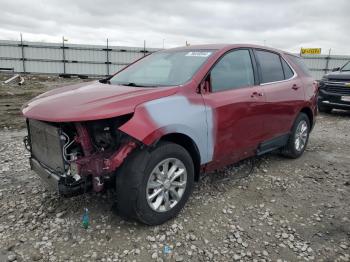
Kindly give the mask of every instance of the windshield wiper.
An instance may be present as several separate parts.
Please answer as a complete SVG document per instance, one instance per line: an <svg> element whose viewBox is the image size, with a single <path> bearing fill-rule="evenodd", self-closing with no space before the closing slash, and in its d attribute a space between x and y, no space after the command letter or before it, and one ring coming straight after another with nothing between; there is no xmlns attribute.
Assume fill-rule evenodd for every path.
<svg viewBox="0 0 350 262"><path fill-rule="evenodd" d="M149 85L139 84L132 82L128 82L124 83L116 83L116 84L125 86L140 87L158 87L155 85Z"/></svg>
<svg viewBox="0 0 350 262"><path fill-rule="evenodd" d="M129 86L138 87L142 87L142 85L139 85L133 82L128 82L130 83L123 83L120 85Z"/></svg>

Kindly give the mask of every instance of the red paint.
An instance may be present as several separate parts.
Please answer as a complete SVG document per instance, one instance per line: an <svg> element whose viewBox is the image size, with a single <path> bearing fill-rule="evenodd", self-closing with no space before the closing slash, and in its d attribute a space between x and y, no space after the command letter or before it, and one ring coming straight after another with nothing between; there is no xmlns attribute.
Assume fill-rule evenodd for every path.
<svg viewBox="0 0 350 262"><path fill-rule="evenodd" d="M85 156L81 157L77 160L76 161L77 166L78 164L79 175L84 176L92 175L95 176L101 176L107 174L105 171L104 159L110 157L110 154L100 153L96 153L94 154L89 156Z"/></svg>
<svg viewBox="0 0 350 262"><path fill-rule="evenodd" d="M97 152L91 155L87 156L80 157L76 162L79 167L79 175L86 175L101 176L112 172L121 165L123 161L127 156L137 145L134 141L129 141L122 145L117 151L113 153L109 152Z"/></svg>
<svg viewBox="0 0 350 262"><path fill-rule="evenodd" d="M76 142L81 144L84 154L84 156L89 156L91 155L93 151L93 147L90 136L87 129L80 123L76 123L75 125L78 135L75 140L76 140Z"/></svg>
<svg viewBox="0 0 350 262"><path fill-rule="evenodd" d="M162 97L171 95L176 92L176 88L172 87L154 88L146 88L112 85L104 84L94 81L95 82L82 83L75 85L55 89L39 96L30 101L22 107L22 111L25 117L40 120L54 122L73 122L102 119L110 118L134 112L136 106L145 102Z"/></svg>
<svg viewBox="0 0 350 262"><path fill-rule="evenodd" d="M216 165L224 165L235 162L243 158L253 155L257 145L262 139L263 135L261 131L263 129L264 121L264 112L260 109L265 103L264 98L259 96L251 96L251 94L258 91L257 87L249 87L245 88L212 93L208 92L203 95L205 103L210 105L214 110L215 114L214 118L216 122L215 136L214 163Z"/></svg>
<svg viewBox="0 0 350 262"><path fill-rule="evenodd" d="M130 141L121 146L114 154L108 153L100 153L102 152L95 153L89 156L84 156L75 161L78 167L78 171L80 176L87 176L92 175L93 189L96 192L100 192L103 188L103 180L100 178L106 175L112 173L122 164L124 160L136 146L137 146L135 142Z"/></svg>
<svg viewBox="0 0 350 262"><path fill-rule="evenodd" d="M153 122L152 118L148 114L147 110L145 106L141 104L136 108L133 117L129 121L119 128L122 132L126 133L147 145L150 145L162 137L163 135L171 133L176 133L179 127L176 125L179 123L174 123L174 124L165 128L157 126L157 124ZM176 95L183 96L187 98L191 104L196 105L204 105L203 98L198 92L197 88L200 84L194 80L192 80L180 87L177 87L176 91Z"/></svg>
<svg viewBox="0 0 350 262"><path fill-rule="evenodd" d="M104 175L109 174L113 172L122 164L124 160L128 155L137 145L134 141L130 141L120 146L120 147L115 153L111 152L97 152L93 153L93 148L92 144L87 128L81 124L77 123L76 127L78 134L76 141L81 144L84 153L84 157L79 157L75 162L78 167L78 172L80 176L85 176L92 175L93 190L96 192L100 192L103 188L103 180L100 178Z"/></svg>
<svg viewBox="0 0 350 262"><path fill-rule="evenodd" d="M104 170L106 170L106 172L110 172L115 170L122 164L124 160L133 149L136 148L137 144L135 142L131 141L129 141L129 142L123 145L109 158L104 160Z"/></svg>

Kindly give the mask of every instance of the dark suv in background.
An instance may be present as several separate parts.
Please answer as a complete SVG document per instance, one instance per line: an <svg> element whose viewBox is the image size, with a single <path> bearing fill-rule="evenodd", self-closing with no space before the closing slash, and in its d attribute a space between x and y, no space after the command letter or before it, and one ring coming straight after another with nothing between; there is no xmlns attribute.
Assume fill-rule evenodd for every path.
<svg viewBox="0 0 350 262"><path fill-rule="evenodd" d="M343 67L334 68L331 73L325 75L320 82L320 90L318 98L318 107L320 112L324 112L329 113L334 109L350 109L350 60Z"/></svg>

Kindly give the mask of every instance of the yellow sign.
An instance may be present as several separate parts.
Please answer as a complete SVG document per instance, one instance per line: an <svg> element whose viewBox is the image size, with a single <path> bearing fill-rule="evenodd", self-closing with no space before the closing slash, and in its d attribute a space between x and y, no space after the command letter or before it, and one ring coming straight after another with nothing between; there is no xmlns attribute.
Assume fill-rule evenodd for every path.
<svg viewBox="0 0 350 262"><path fill-rule="evenodd" d="M321 48L301 48L301 52L299 53L304 54L321 54Z"/></svg>

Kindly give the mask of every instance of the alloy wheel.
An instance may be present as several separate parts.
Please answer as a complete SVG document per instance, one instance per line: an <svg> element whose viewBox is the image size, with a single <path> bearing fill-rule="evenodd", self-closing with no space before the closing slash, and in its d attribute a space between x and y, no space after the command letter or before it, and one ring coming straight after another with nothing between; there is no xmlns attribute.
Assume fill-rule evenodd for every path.
<svg viewBox="0 0 350 262"><path fill-rule="evenodd" d="M308 136L308 125L306 121L305 120L301 120L303 121L300 121L296 129L294 144L295 144L295 149L300 152L301 151L303 150L306 144Z"/></svg>
<svg viewBox="0 0 350 262"><path fill-rule="evenodd" d="M186 189L187 181L187 171L185 166L181 160L174 158L168 158L158 163L152 171L148 180L146 191L147 202L152 209L157 212L165 212L171 210L181 199Z"/></svg>

